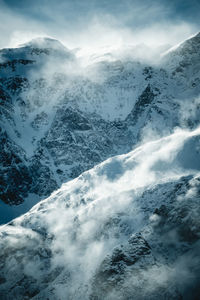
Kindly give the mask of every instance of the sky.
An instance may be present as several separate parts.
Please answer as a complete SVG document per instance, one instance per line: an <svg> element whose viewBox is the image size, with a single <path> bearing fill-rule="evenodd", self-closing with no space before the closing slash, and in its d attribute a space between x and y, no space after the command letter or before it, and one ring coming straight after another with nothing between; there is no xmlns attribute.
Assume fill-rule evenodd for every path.
<svg viewBox="0 0 200 300"><path fill-rule="evenodd" d="M200 30L200 0L120 0L56 0L0 0L0 30L1 34L0 47L15 47L16 45L27 41L38 36L48 36L58 39L70 48L83 47L90 46L96 48L107 45L139 44L143 43L152 46L167 44L174 45L194 34Z"/></svg>

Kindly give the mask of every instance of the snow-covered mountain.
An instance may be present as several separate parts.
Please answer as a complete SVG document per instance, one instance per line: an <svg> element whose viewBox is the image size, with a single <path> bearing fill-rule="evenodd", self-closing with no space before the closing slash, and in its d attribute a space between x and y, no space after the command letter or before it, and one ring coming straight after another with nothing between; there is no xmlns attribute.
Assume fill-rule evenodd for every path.
<svg viewBox="0 0 200 300"><path fill-rule="evenodd" d="M176 126L195 128L199 123L199 106L200 78L199 57L200 43L198 34L164 54L156 63L148 64L144 62L121 56L121 60L106 60L106 56L96 62L83 66L77 53L64 47L60 42L47 38L39 38L17 48L5 49L0 50L0 108L1 114L0 127L1 131L0 156L1 169L0 174L1 223L6 222L26 211L41 199L48 196L65 182L76 177L97 164L112 156L130 152L139 142L171 133Z"/></svg>
<svg viewBox="0 0 200 300"><path fill-rule="evenodd" d="M143 60L129 50L127 55L112 53L85 59L77 53L78 49L70 50L54 39L44 38L35 39L17 48L0 50L0 202L0 222L8 224L0 225L0 300L38 299L61 300L69 299L78 300L178 299L191 300L200 298L200 239L200 101L200 35L196 34L179 45L166 51L156 60Z"/></svg>
<svg viewBox="0 0 200 300"><path fill-rule="evenodd" d="M200 140L200 128L192 131L178 130L172 134L158 140L146 143L127 154L111 158L81 175L77 178L65 184L48 198L40 202L24 215L1 227L0 234L0 263L1 267L0 284L0 296L1 300L22 299L75 299L153 299L199 299L199 291L200 259L199 253L200 247L199 241L200 224L199 220L200 208L200 162L199 158Z"/></svg>

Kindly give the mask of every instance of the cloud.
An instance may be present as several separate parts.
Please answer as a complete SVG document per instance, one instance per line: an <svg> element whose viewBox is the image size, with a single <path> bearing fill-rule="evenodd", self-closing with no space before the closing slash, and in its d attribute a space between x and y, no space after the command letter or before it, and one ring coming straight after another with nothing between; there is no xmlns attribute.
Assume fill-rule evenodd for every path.
<svg viewBox="0 0 200 300"><path fill-rule="evenodd" d="M121 2L105 1L105 3L100 3L96 1L76 1L72 3L71 1L61 1L55 5L55 2L51 1L47 3L46 1L32 3L28 5L25 1L21 1L17 4L12 1L6 2L0 2L1 12L0 11L1 23L1 30L2 34L0 47L13 47L20 43L25 42L36 36L49 36L61 40L67 47L74 48L74 47L89 48L95 50L106 45L117 47L130 44L134 45L142 43L152 47L157 47L164 44L168 44L173 45L183 40L198 30L198 24L186 21L182 18L177 18L172 6L167 3L159 1L150 1L126 1L121 4Z"/></svg>

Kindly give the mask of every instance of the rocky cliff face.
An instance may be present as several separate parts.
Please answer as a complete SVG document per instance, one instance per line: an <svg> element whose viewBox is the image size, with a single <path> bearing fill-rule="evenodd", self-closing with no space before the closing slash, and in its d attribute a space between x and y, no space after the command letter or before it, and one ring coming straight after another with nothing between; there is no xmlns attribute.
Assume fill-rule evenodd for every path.
<svg viewBox="0 0 200 300"><path fill-rule="evenodd" d="M198 82L200 77L199 70L199 33L176 48L166 53L159 63L151 65L125 59L120 61L101 61L82 68L75 54L64 47L57 41L50 39L36 39L27 44L15 49L4 49L0 51L0 70L1 152L1 172L0 176L1 192L1 201L14 207L22 203L34 195L41 199L48 196L63 183L78 176L84 171L89 169L111 156L128 152L145 137L153 135L160 136L171 133L175 127L179 126L193 128L197 127L199 120L199 105L198 98L200 90ZM7 221L13 218L12 212L8 217Z"/></svg>

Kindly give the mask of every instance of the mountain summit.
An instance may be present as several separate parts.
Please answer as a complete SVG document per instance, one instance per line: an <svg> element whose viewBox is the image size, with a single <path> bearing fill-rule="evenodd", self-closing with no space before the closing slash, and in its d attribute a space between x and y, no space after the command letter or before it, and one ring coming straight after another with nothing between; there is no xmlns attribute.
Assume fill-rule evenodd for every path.
<svg viewBox="0 0 200 300"><path fill-rule="evenodd" d="M60 50L66 50L65 46L62 43L55 39L46 37L37 37L39 38L35 38L28 42L20 45L18 46L23 47L27 47L38 48L42 49L46 48Z"/></svg>
<svg viewBox="0 0 200 300"><path fill-rule="evenodd" d="M200 32L199 32L188 39L177 45L178 46L173 47L166 52L163 56L166 60L166 61L170 66L175 68L180 67L188 67L191 63L194 69L194 65L198 64L199 66L200 56Z"/></svg>

